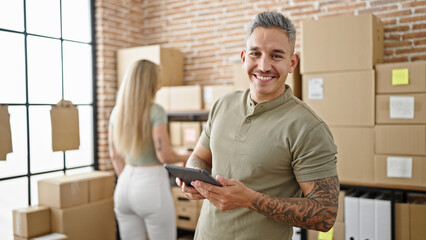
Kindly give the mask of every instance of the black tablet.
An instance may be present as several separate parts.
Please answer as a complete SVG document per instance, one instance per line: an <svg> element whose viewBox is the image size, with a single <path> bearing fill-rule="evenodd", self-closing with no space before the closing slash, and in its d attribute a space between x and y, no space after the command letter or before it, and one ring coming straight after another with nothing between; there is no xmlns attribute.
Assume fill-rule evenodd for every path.
<svg viewBox="0 0 426 240"><path fill-rule="evenodd" d="M198 169L182 167L174 165L166 164L164 164L164 167L174 176L182 180L186 185L191 186L191 182L197 180L203 181L217 186L222 186L215 178L210 175L207 171Z"/></svg>

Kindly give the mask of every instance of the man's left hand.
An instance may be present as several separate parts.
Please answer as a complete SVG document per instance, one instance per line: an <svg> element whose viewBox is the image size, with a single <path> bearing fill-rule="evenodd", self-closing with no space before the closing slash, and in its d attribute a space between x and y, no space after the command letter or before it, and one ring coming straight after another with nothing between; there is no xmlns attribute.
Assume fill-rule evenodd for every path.
<svg viewBox="0 0 426 240"><path fill-rule="evenodd" d="M191 183L201 195L202 195L221 211L226 210L230 210L242 207L248 208L250 204L251 199L253 199L256 193L254 190L247 188L244 184L237 180L232 179L228 179L220 176L216 176L217 182L221 183L222 187L215 186L201 181L196 181Z"/></svg>

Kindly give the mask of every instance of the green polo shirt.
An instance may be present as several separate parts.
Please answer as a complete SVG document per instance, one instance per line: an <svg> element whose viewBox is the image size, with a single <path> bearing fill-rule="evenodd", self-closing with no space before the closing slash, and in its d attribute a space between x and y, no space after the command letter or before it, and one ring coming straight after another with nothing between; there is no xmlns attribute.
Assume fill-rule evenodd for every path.
<svg viewBox="0 0 426 240"><path fill-rule="evenodd" d="M336 166L336 157L337 151L332 135L327 126L308 106L293 95L291 90L286 84L286 91L276 99L255 105L250 97L249 90L233 92L219 99L211 110L206 127L199 140L201 144L212 151L212 176L220 175L227 178L239 180L247 187L264 194L286 198L300 197L302 192L297 182L309 181L337 175ZM195 239L202 240L212 240L283 239L291 239L292 233L292 226L281 224L260 214L245 208L241 208L222 212L205 199L198 222Z"/></svg>

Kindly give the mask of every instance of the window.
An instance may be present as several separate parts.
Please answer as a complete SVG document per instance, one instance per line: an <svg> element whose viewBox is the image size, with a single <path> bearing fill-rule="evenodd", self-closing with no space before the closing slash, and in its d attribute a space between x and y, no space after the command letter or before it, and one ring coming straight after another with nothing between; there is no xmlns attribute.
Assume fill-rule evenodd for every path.
<svg viewBox="0 0 426 240"><path fill-rule="evenodd" d="M68 174L90 171L97 168L96 130L95 61L94 51L95 47L93 31L94 27L94 0L43 0L43 4L38 0L10 0L0 2L0 105L8 105L12 137L13 153L8 153L6 161L0 161L0 239L13 240L12 210L38 204L37 180ZM52 152L50 112L51 106L56 104L62 99L69 100L79 109L80 146L78 150L59 152Z"/></svg>

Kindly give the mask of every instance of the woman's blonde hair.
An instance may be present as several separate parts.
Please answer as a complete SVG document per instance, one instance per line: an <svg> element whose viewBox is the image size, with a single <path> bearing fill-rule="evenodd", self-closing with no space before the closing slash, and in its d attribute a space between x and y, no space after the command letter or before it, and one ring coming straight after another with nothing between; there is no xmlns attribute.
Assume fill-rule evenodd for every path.
<svg viewBox="0 0 426 240"><path fill-rule="evenodd" d="M151 124L151 110L155 95L159 85L159 66L152 62L147 60L139 60L133 64L131 68L124 77L117 95L116 109L113 133L113 139L114 147L121 156L130 157L134 158L145 152L152 143Z"/></svg>

